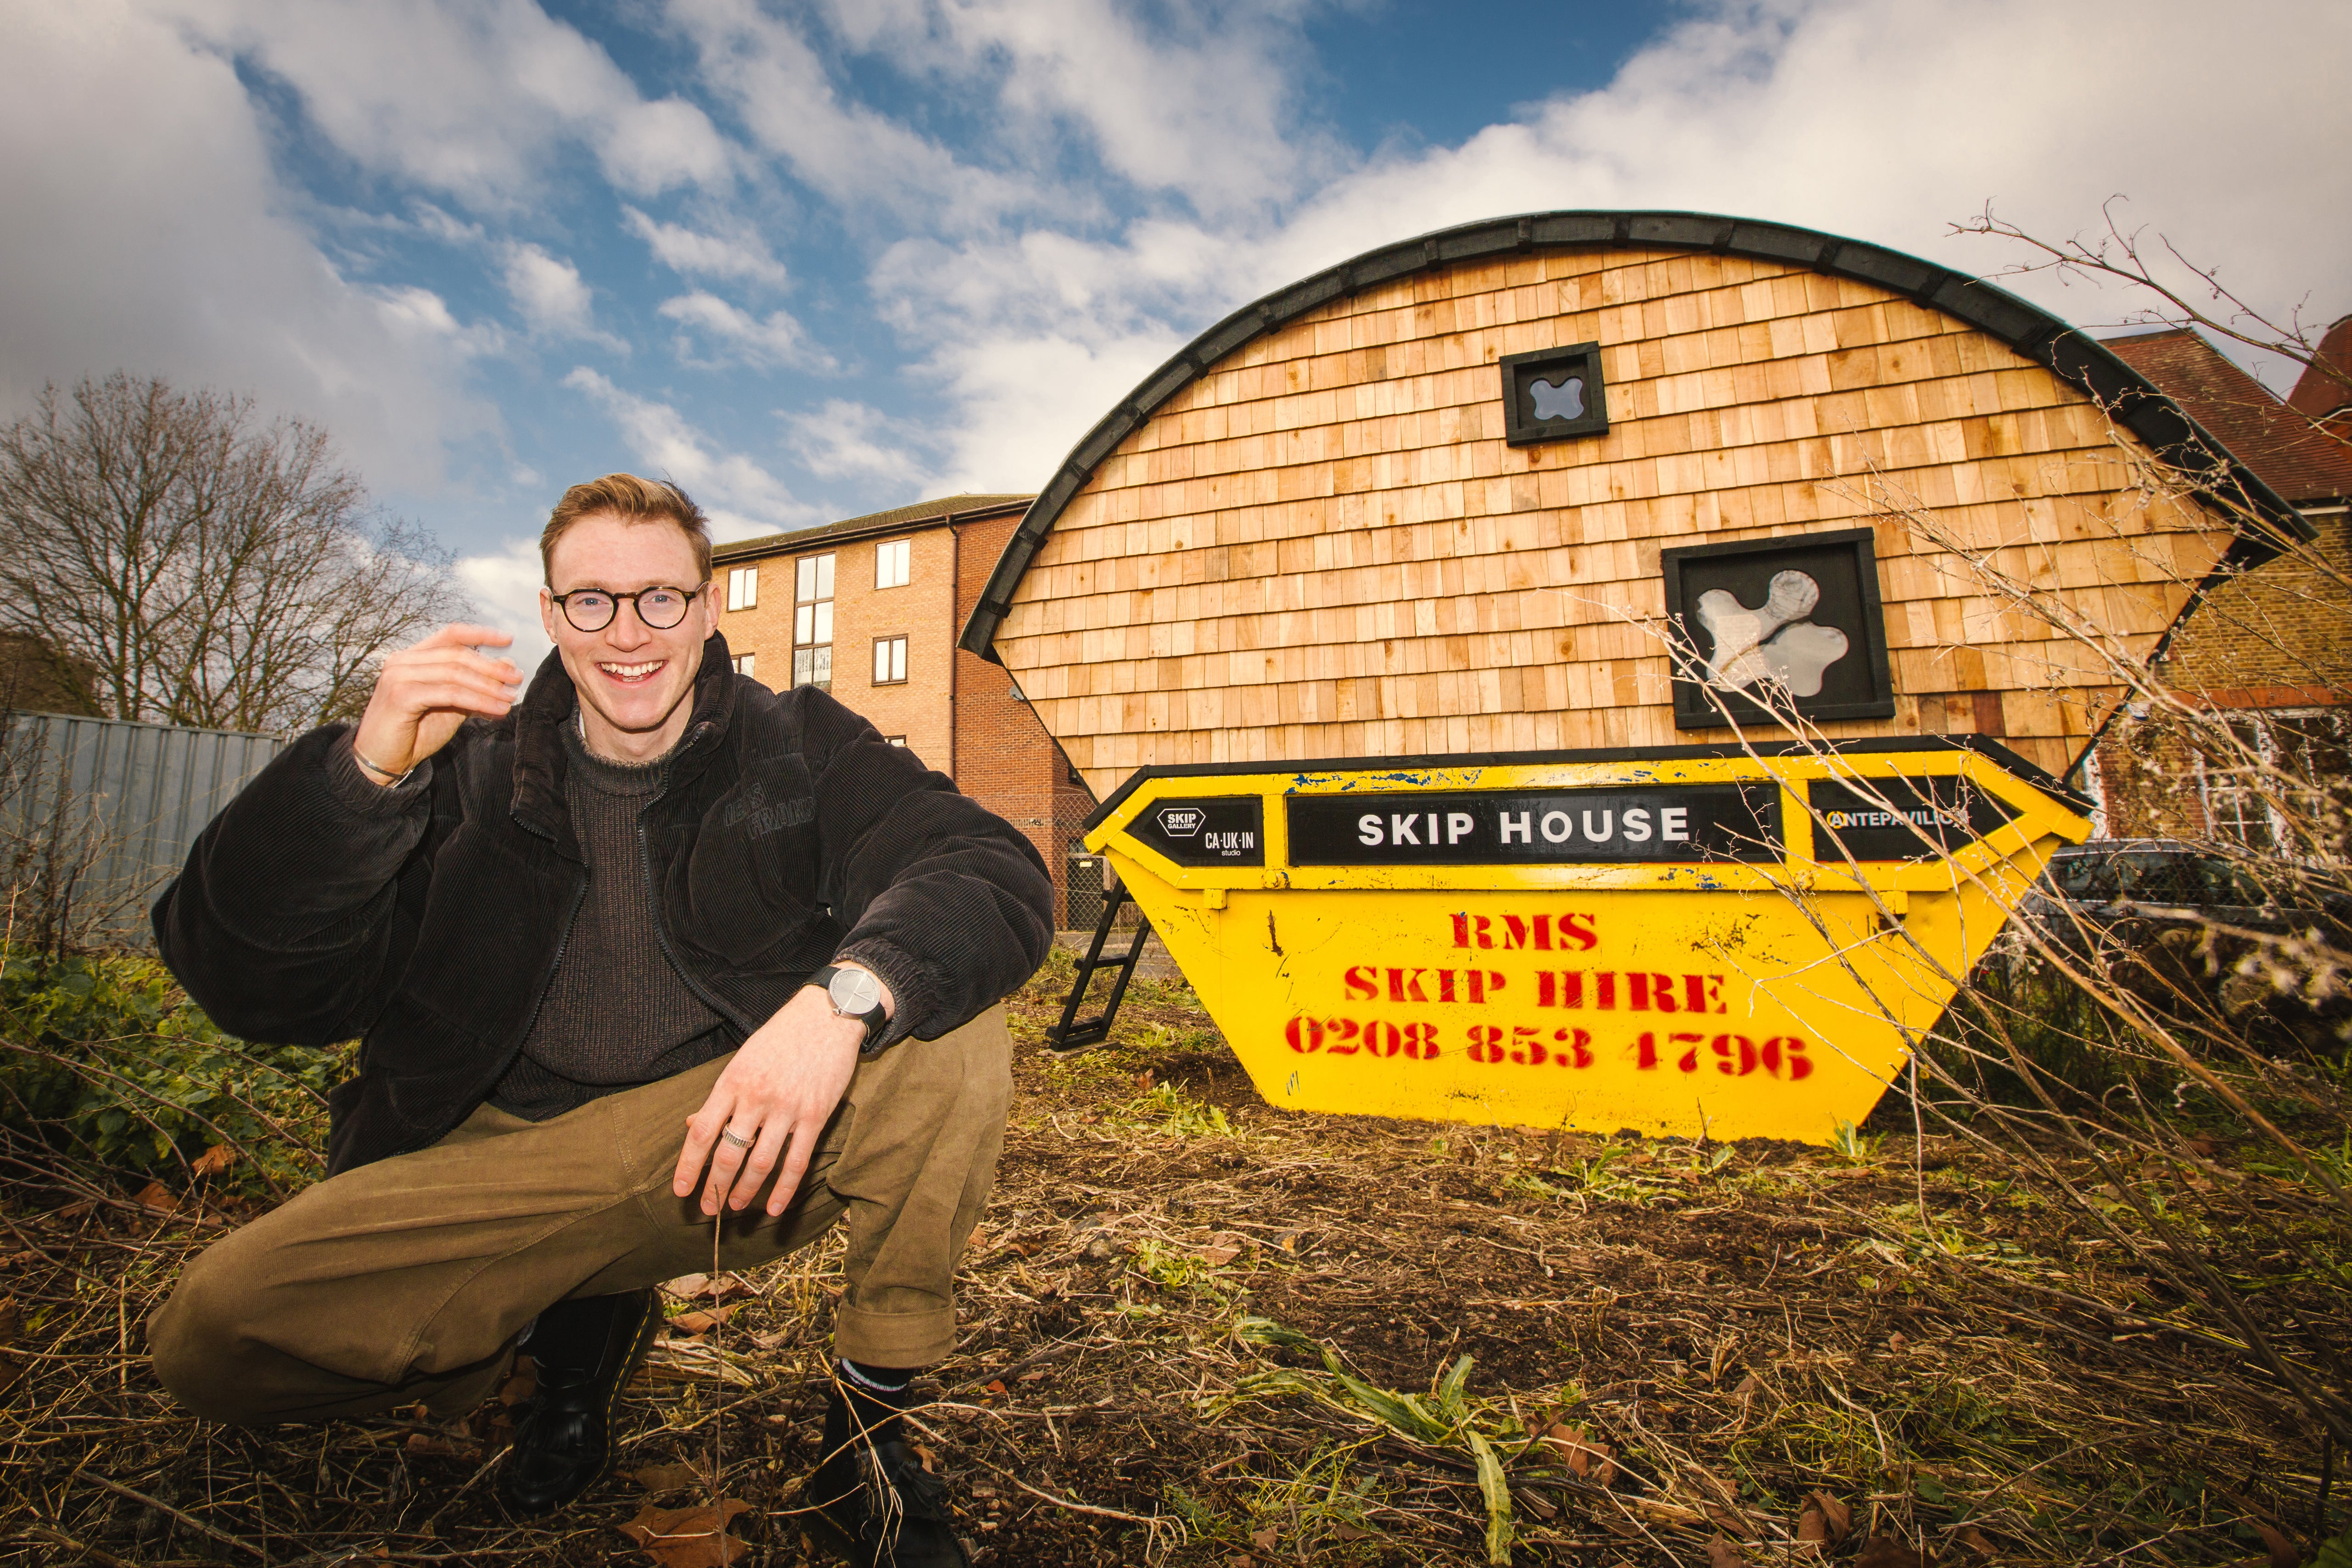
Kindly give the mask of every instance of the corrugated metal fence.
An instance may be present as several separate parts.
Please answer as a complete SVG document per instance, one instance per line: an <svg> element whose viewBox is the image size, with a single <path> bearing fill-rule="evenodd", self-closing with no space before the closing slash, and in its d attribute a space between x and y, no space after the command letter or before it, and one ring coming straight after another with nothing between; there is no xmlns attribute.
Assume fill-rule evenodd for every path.
<svg viewBox="0 0 2352 1568"><path fill-rule="evenodd" d="M71 899L113 938L143 948L152 947L145 910L163 883L180 868L195 837L226 802L286 745L289 738L45 713L0 713L0 826L19 861L28 853L66 859L78 869ZM27 868L13 868L21 881Z"/></svg>

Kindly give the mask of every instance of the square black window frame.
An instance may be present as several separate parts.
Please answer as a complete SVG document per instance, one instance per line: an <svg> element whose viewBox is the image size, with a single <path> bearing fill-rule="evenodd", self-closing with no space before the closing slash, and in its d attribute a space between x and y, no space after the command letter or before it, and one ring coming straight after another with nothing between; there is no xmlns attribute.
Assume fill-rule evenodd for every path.
<svg viewBox="0 0 2352 1568"><path fill-rule="evenodd" d="M1508 355L1500 358L1507 446L1517 447L1602 434L1608 429L1605 387L1601 363L1601 345L1597 341ZM1583 382L1583 414L1574 418L1537 418L1530 384L1539 380L1558 384L1563 375L1576 376Z"/></svg>
<svg viewBox="0 0 2352 1568"><path fill-rule="evenodd" d="M1819 695L1790 699L1796 716L1813 721L1893 718L1895 707L1874 556L1874 531L1865 527L1706 545L1668 547L1660 552L1666 608L1675 646L1674 711L1676 730L1699 730L1776 724L1778 715L1739 692L1709 693L1683 671L1702 666L1713 648L1695 616L1697 599L1712 588L1728 589L1746 605L1761 606L1772 576L1782 570L1805 569L1821 589L1821 603L1810 618L1848 632L1859 644L1830 668Z"/></svg>

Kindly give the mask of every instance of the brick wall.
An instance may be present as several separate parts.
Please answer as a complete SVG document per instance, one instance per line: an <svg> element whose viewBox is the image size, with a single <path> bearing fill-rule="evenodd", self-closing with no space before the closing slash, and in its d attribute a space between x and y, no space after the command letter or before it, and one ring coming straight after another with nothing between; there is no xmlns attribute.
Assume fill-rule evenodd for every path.
<svg viewBox="0 0 2352 1568"><path fill-rule="evenodd" d="M2219 587L2192 613L2157 672L2163 684L2189 701L2218 710L2278 711L2330 708L2352 703L2352 526L2341 512L2314 518L2320 535L2304 552L2289 554ZM2202 837L2209 833L2197 757L2189 739L2161 713L2136 716L2126 710L2108 729L2098 746L2098 772L2110 837Z"/></svg>
<svg viewBox="0 0 2352 1568"><path fill-rule="evenodd" d="M1029 703L1015 696L1013 680L1003 668L959 648L955 653L957 783L966 793L1023 831L1034 844L1055 879L1057 924L1067 924L1067 855L1080 819L1093 807L1092 795L1070 782L1068 767ZM955 621L959 633L1022 515L1016 511L958 525L960 569Z"/></svg>
<svg viewBox="0 0 2352 1568"><path fill-rule="evenodd" d="M716 572L722 606L730 569L755 565L759 572L757 607L721 613L720 628L734 653L756 655L754 677L774 689L785 689L792 682L795 570L799 559L829 553L835 556L832 695L890 736L900 736L929 765L949 772L952 763L953 729L947 679L950 655L961 623L955 616L955 541L945 528L918 525L899 532L834 544L820 540L796 552L721 563ZM904 634L908 639L906 682L877 686L874 680L874 641ZM876 588L877 547L900 538L910 542L908 582L902 586Z"/></svg>

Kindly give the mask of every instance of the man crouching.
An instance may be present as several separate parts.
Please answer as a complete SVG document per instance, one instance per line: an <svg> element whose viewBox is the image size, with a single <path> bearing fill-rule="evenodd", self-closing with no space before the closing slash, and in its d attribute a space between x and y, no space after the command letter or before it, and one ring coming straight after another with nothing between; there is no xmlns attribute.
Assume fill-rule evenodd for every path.
<svg viewBox="0 0 2352 1568"><path fill-rule="evenodd" d="M358 1416L419 1401L445 1419L474 1408L527 1346L539 1379L498 1482L508 1507L532 1515L565 1506L609 1471L618 1393L660 1324L654 1283L699 1268L757 1266L848 1227L835 1380L811 1498L860 1563L963 1563L940 1484L908 1456L899 1422L911 1376L952 1347L952 1272L990 1192L1009 1101L1009 1042L1000 1000L1031 974L1051 942L1051 883L1030 842L817 689L772 693L735 672L717 627L704 516L676 487L617 474L568 490L543 531L541 616L555 647L524 693L500 632L456 625L387 659L359 725L326 725L291 744L210 824L153 913L161 952L190 994L222 1026L254 1040L317 1045L362 1037L359 1075L332 1092L329 1177L205 1252L150 1325L154 1364L165 1386L198 1415L245 1425Z"/></svg>

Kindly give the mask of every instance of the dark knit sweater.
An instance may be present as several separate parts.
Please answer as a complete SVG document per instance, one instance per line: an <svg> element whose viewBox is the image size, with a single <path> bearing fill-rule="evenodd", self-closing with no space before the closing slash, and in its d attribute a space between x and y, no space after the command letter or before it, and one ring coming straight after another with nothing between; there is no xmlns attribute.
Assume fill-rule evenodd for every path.
<svg viewBox="0 0 2352 1568"><path fill-rule="evenodd" d="M561 730L566 755L566 800L588 870L588 887L541 1008L516 1060L490 1096L494 1107L533 1121L546 1120L618 1089L667 1078L722 1054L739 1044L723 1017L698 997L665 952L637 835L639 812L666 786L668 758L640 764L612 762L589 753L572 723Z"/></svg>

